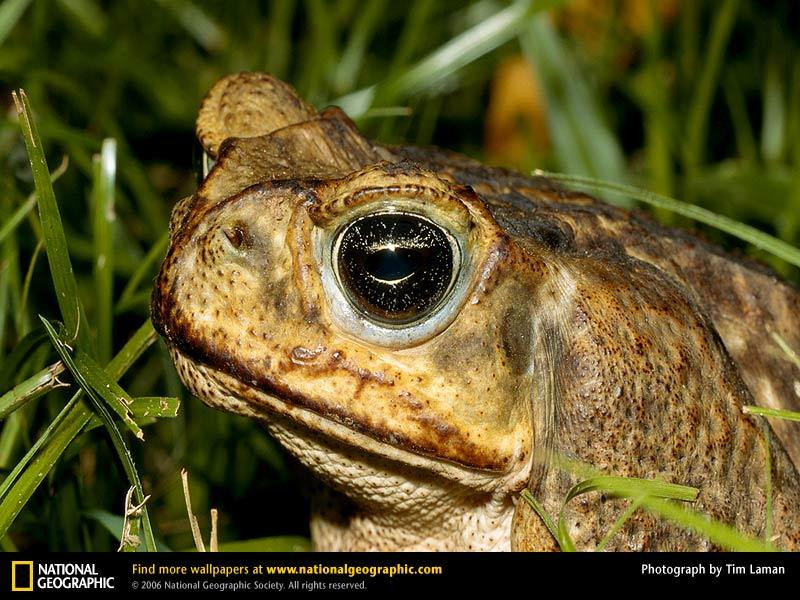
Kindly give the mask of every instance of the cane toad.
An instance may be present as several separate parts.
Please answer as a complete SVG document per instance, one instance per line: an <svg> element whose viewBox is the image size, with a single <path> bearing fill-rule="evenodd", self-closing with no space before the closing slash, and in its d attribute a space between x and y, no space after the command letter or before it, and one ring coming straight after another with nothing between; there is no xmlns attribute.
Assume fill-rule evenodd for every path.
<svg viewBox="0 0 800 600"><path fill-rule="evenodd" d="M576 476L556 466L562 456L609 474L656 479L693 486L701 491L693 508L753 536L765 535L768 479L762 422L741 412L747 403L798 410L799 374L769 336L775 332L800 349L799 291L759 266L735 258L685 232L661 227L646 217L558 187L545 179L492 168L442 150L383 146L365 138L338 107L317 112L285 84L264 74L242 73L218 81L202 104L197 123L198 140L214 164L194 195L177 204L171 218L171 245L155 284L151 315L190 391L212 407L256 418L326 486L314 497L311 531L316 550L550 550L556 542L519 493L527 487L551 515L557 513ZM775 545L792 550L800 545L800 435L785 422L768 429ZM708 550L716 547L701 536L639 510L607 546L616 550ZM595 492L570 503L565 522L579 549L592 549L629 503Z"/></svg>

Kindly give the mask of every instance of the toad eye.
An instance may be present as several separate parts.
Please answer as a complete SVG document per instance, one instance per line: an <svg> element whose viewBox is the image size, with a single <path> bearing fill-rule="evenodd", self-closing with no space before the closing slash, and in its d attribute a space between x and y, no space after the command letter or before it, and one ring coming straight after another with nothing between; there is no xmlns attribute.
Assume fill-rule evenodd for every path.
<svg viewBox="0 0 800 600"><path fill-rule="evenodd" d="M458 245L448 232L427 218L417 214L387 212L363 216L344 227L337 236L333 250L333 263L340 286L351 303L365 316L388 325L404 325L415 322L432 313L446 298L455 281L460 259Z"/></svg>

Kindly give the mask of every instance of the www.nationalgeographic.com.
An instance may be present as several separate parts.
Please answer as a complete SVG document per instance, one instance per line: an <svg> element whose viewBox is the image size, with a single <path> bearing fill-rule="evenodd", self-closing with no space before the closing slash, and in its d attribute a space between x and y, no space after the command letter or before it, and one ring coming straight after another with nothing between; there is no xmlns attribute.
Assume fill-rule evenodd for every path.
<svg viewBox="0 0 800 600"><path fill-rule="evenodd" d="M241 575L340 575L351 577L360 576L376 577L381 576L392 577L396 575L441 575L443 571L441 566L417 566L405 564L387 565L351 565L347 563L340 565L326 565L322 564L306 565L268 565L242 566L215 565L210 563L202 565L147 565L134 563L132 567L132 573L136 575L196 575L216 577L227 577Z"/></svg>
<svg viewBox="0 0 800 600"><path fill-rule="evenodd" d="M319 564L306 566L267 566L265 570L267 574L280 575L286 574L291 575L345 575L352 577L359 575L366 575L372 577L383 575L391 577L395 575L415 575L442 574L442 566L421 566L417 567L409 565L377 566L351 566L346 563L342 565L323 565Z"/></svg>

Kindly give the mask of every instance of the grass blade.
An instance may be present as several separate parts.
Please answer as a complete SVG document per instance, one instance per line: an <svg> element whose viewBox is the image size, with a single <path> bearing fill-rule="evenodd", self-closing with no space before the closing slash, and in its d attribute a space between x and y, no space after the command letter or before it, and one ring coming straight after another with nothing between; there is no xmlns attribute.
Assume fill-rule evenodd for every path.
<svg viewBox="0 0 800 600"><path fill-rule="evenodd" d="M691 530L723 548L734 551L776 551L775 547L738 531L725 523L711 520L708 516L672 501L693 502L700 490L691 487L651 480L601 475L590 475L587 479L580 482L571 488L565 500L559 519L559 535L557 539L563 548L575 547L566 530L565 513L567 503L578 495L594 491L602 491L618 497L632 498L647 510L682 527ZM590 466L564 458L559 461L562 467L569 472L584 477L596 471Z"/></svg>
<svg viewBox="0 0 800 600"><path fill-rule="evenodd" d="M604 119L597 100L579 67L546 15L538 15L519 37L525 56L535 68L537 78L546 98L549 126L553 141L555 158L559 169L579 174L619 181L625 179L625 162L623 152L618 141Z"/></svg>
<svg viewBox="0 0 800 600"><path fill-rule="evenodd" d="M32 282L35 269L38 259L43 248L43 240L40 239L35 248L27 269L23 284L20 302L20 308L17 321L17 327L19 332L24 334L30 330L29 316L28 311L28 303L30 288Z"/></svg>
<svg viewBox="0 0 800 600"><path fill-rule="evenodd" d="M512 39L531 23L531 17L544 10L563 4L563 0L534 1L515 1L511 6L499 11L491 17L452 39L420 61L384 83L359 90L333 101L354 119L358 119L374 105L393 105L410 96L426 92L471 63Z"/></svg>
<svg viewBox="0 0 800 600"><path fill-rule="evenodd" d="M89 406L82 401L83 391L79 390L46 429L40 437L0 484L0 537L4 536L11 524L37 488L72 441L81 431L94 414ZM147 320L118 353L106 368L106 372L115 380L119 379L141 355L157 338L151 322Z"/></svg>
<svg viewBox="0 0 800 600"><path fill-rule="evenodd" d="M114 255L113 248L113 229L115 221L114 194L116 171L116 142L112 139L104 139L101 154L94 157L94 184L92 196L93 202L94 270L96 309L95 317L97 341L97 359L104 364L110 360L112 348Z"/></svg>
<svg viewBox="0 0 800 600"><path fill-rule="evenodd" d="M80 396L76 394L44 431L41 436L7 476L0 485L0 537L4 536L10 526L24 507L32 494L61 455L92 415L91 411L84 403L80 402Z"/></svg>
<svg viewBox="0 0 800 600"><path fill-rule="evenodd" d="M347 44L339 60L336 65L333 80L333 86L340 93L352 88L356 81L365 57L367 47L386 9L384 0L369 0L361 7L351 30Z"/></svg>
<svg viewBox="0 0 800 600"><path fill-rule="evenodd" d="M580 482L572 487L568 493L565 504L580 495L601 490L618 497L633 497L644 496L665 498L689 502L696 501L700 491L696 488L654 480L614 476L599 475Z"/></svg>
<svg viewBox="0 0 800 600"><path fill-rule="evenodd" d="M602 552L607 545L635 512L642 504L644 497L640 497L633 500L627 508L623 512L604 536L595 549L596 552Z"/></svg>
<svg viewBox="0 0 800 600"><path fill-rule="evenodd" d="M633 186L598 180L590 177L552 173L537 170L533 173L561 183L580 186L627 196L653 206L666 209L719 229L772 254L795 266L800 266L800 250L787 243L757 229L722 215L717 214L701 207L683 202Z"/></svg>
<svg viewBox="0 0 800 600"><path fill-rule="evenodd" d="M101 524L115 539L119 540L122 535L124 523L124 517L116 515L104 510L98 509L91 509L83 512L84 516L94 520ZM171 550L160 538L155 538L156 545L158 552L171 552Z"/></svg>
<svg viewBox="0 0 800 600"><path fill-rule="evenodd" d="M67 367L73 374L81 387L90 386L105 403L118 415L139 440L143 440L144 436L142 430L134 420L130 407L134 400L115 382L109 378L105 371L83 352L78 351L73 358L67 353L68 358L66 362Z"/></svg>
<svg viewBox="0 0 800 600"><path fill-rule="evenodd" d="M596 491L603 491L618 497L634 498L637 503L644 504L648 498L666 498L691 502L696 500L699 493L698 489L686 486L645 479L600 475L581 481L570 489L564 501L558 520L558 541L564 551L576 551L576 547L569 534L566 521L566 511L568 503L577 496Z"/></svg>
<svg viewBox="0 0 800 600"><path fill-rule="evenodd" d="M158 0L158 4L173 15L178 22L195 41L208 51L212 52L218 50L224 46L227 38L226 33L207 13L205 9L188 0Z"/></svg>
<svg viewBox="0 0 800 600"><path fill-rule="evenodd" d="M800 412L776 409L769 408L751 405L747 405L742 407L743 412L746 414L750 414L768 417L773 417L793 421L800 421Z"/></svg>
<svg viewBox="0 0 800 600"><path fill-rule="evenodd" d="M150 249L129 280L120 296L115 309L116 312L121 312L132 306L132 301L140 283L154 268L160 260L164 257L169 240L169 232L165 231L159 239Z"/></svg>
<svg viewBox="0 0 800 600"><path fill-rule="evenodd" d="M773 339L792 363L800 369L800 358L785 340L777 332L772 332L771 335Z"/></svg>
<svg viewBox="0 0 800 600"><path fill-rule="evenodd" d="M141 505L134 505L133 500L133 494L135 490L132 486L128 491L125 498L125 509L123 521L123 525L118 552L135 552L141 550L141 540L139 536L139 532L141 524L142 509L149 496L147 496Z"/></svg>
<svg viewBox="0 0 800 600"><path fill-rule="evenodd" d="M0 228L0 243L12 232L16 229L16 228L36 205L36 198L35 194L31 194L25 202L15 210L9 218L4 222Z"/></svg>
<svg viewBox="0 0 800 600"><path fill-rule="evenodd" d="M82 372L77 369L67 350L68 346L63 342L49 322L41 316L40 318L55 348L68 368L91 402L95 413L101 420L107 429L113 445L119 457L130 484L134 487L137 503L141 504L145 502L145 497L139 476L128 448L115 422L107 409L102 397L87 382ZM146 506L142 506L142 520L144 531L145 545L148 551L155 551L155 544ZM126 422L130 427L137 426L130 418ZM142 433L139 429L137 436Z"/></svg>
<svg viewBox="0 0 800 600"><path fill-rule="evenodd" d="M285 79L292 45L291 38L291 26L296 4L291 0L273 0L269 5L269 14L267 20L267 43L270 50L267 55L266 71L281 79Z"/></svg>
<svg viewBox="0 0 800 600"><path fill-rule="evenodd" d="M67 248L67 244L41 141L26 94L21 89L13 94L34 178L34 182L38 199L40 217L48 260L62 318L70 341L77 338L80 326L80 312L77 286Z"/></svg>
<svg viewBox="0 0 800 600"><path fill-rule="evenodd" d="M755 138L748 114L744 94L736 76L732 73L728 73L723 82L723 91L730 113L738 152L745 163L755 163L757 159L757 154Z"/></svg>
<svg viewBox="0 0 800 600"><path fill-rule="evenodd" d="M12 30L27 8L31 0L4 0L0 6L0 46Z"/></svg>
<svg viewBox="0 0 800 600"><path fill-rule="evenodd" d="M0 257L0 360L2 360L4 351L6 344L6 330L7 317L13 310L9 308L10 304L10 290L12 283L13 254L13 250L9 248L10 244L6 244Z"/></svg>
<svg viewBox="0 0 800 600"><path fill-rule="evenodd" d="M60 0L60 4L69 14L78 23L90 34L95 37L101 37L106 31L108 27L108 19L105 14L94 0Z"/></svg>
<svg viewBox="0 0 800 600"><path fill-rule="evenodd" d="M558 4L560 2L538 2L527 1L515 3L449 41L444 45L382 87L378 94L382 103L416 94L429 89L449 77L462 68L513 38L524 28L530 25L530 18L540 11Z"/></svg>
<svg viewBox="0 0 800 600"><path fill-rule="evenodd" d="M176 397L138 397L133 399L130 410L137 423L142 426L154 423L159 418L176 418L180 407L180 400ZM99 418L93 416L84 429L87 431L103 425Z"/></svg>
<svg viewBox="0 0 800 600"><path fill-rule="evenodd" d="M749 552L772 552L777 551L775 547L743 534L732 527L720 522L710 520L707 516L690 509L668 501L656 498L646 498L642 503L648 510L658 515L695 532L727 550Z"/></svg>
<svg viewBox="0 0 800 600"><path fill-rule="evenodd" d="M556 525L547 513L544 508L532 494L527 489L522 492L521 496L533 509L542 520L548 530L555 540L559 540L559 533Z"/></svg>
<svg viewBox="0 0 800 600"><path fill-rule="evenodd" d="M65 370L62 362L57 362L44 369L22 382L0 397L0 421L29 401L39 397L53 389L66 385L58 381L57 376Z"/></svg>
<svg viewBox="0 0 800 600"><path fill-rule="evenodd" d="M414 49L420 45L420 41L425 35L426 29L424 24L429 19L433 5L432 0L415 0L406 12L403 29L394 47L394 51L388 71L388 77L393 78L411 59Z"/></svg>
<svg viewBox="0 0 800 600"><path fill-rule="evenodd" d="M12 385L14 378L19 371L23 363L47 338L46 334L42 330L38 329L29 333L21 340L17 344L12 353L5 358L0 371L0 385L7 386Z"/></svg>
<svg viewBox="0 0 800 600"><path fill-rule="evenodd" d="M24 203L14 211L10 217L0 227L0 244L18 226L37 204L37 197L35 193L31 193ZM69 164L68 157L64 156L60 165L50 174L51 183L56 182L67 169Z"/></svg>
<svg viewBox="0 0 800 600"><path fill-rule="evenodd" d="M724 0L719 8L715 10L708 47L705 52L705 58L696 87L696 91L689 108L686 126L686 141L684 149L684 159L688 170L699 166L703 161L703 149L705 145L708 123L708 119L726 46L731 33L741 0Z"/></svg>
<svg viewBox="0 0 800 600"><path fill-rule="evenodd" d="M165 418L176 418L180 407L180 400L176 397L135 397L133 400L130 408L135 417L140 418L152 417Z"/></svg>

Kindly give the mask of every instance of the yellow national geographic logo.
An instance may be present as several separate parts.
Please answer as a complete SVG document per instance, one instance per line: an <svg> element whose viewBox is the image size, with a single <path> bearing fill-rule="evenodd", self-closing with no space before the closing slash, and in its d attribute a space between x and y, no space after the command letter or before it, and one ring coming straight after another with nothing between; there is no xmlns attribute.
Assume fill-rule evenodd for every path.
<svg viewBox="0 0 800 600"><path fill-rule="evenodd" d="M12 571L11 578L11 591L33 591L33 583L34 579L33 570L33 561L12 561L11 566Z"/></svg>

